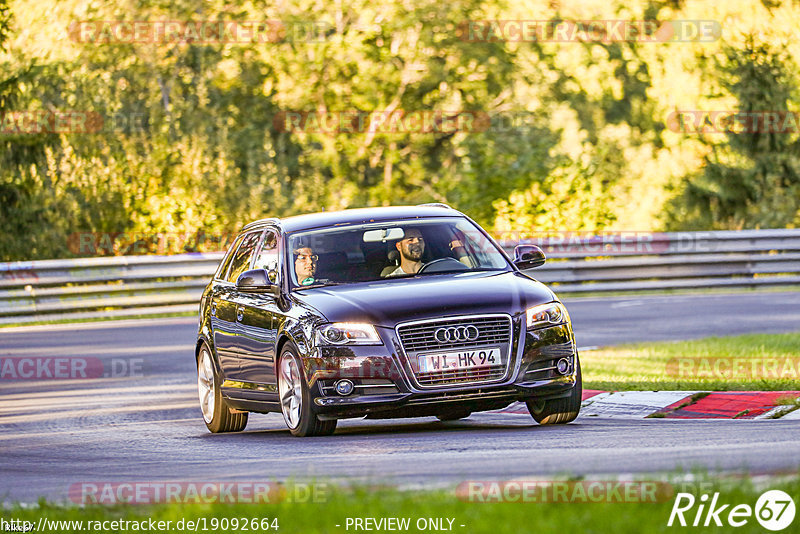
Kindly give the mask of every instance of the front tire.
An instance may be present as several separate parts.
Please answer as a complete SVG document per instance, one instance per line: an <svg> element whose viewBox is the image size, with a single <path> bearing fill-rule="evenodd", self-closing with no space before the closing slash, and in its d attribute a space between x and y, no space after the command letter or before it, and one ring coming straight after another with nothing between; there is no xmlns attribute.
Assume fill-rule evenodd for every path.
<svg viewBox="0 0 800 534"><path fill-rule="evenodd" d="M575 356L576 368L576 382L569 396L563 398L544 400L535 400L527 401L526 404L531 415L540 425L561 424L566 424L576 419L580 410L582 398L582 377L580 364L577 353Z"/></svg>
<svg viewBox="0 0 800 534"><path fill-rule="evenodd" d="M299 437L332 435L337 427L337 420L320 420L313 411L308 387L302 369L302 365L295 346L291 343L287 343L283 348L278 364L278 390L281 407L284 419L292 435Z"/></svg>
<svg viewBox="0 0 800 534"><path fill-rule="evenodd" d="M198 377L198 391L201 410L205 424L211 433L234 432L240 432L246 427L249 413L232 410L221 393L219 376L216 372L211 352L207 344L203 343L197 357Z"/></svg>

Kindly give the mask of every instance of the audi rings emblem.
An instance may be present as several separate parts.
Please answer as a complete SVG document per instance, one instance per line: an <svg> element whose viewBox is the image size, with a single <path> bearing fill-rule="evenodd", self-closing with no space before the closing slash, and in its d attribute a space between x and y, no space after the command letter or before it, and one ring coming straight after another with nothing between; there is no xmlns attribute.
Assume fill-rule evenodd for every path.
<svg viewBox="0 0 800 534"><path fill-rule="evenodd" d="M437 329L434 333L434 338L440 343L464 341L474 341L478 339L480 333L477 327L473 325L466 325L468 326L446 327Z"/></svg>

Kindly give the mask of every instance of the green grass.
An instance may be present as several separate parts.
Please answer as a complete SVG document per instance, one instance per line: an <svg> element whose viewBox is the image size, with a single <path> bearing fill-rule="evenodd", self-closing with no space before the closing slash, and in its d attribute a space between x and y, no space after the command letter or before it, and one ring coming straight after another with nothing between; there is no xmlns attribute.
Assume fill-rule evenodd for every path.
<svg viewBox="0 0 800 534"><path fill-rule="evenodd" d="M617 534L673 532L677 530L696 532L728 532L730 527L666 527L677 491L695 495L698 504L700 495L719 492L719 504L744 504L754 507L758 496L766 490L781 489L798 501L800 494L800 479L797 475L755 480L745 476L714 478L706 476L678 480L674 478L649 480L671 480L669 491L659 492L658 502L570 502L548 503L522 502L483 503L460 500L453 489L430 491L402 491L386 486L365 487L354 489L330 487L323 502L279 502L272 504L184 504L93 506L84 507L52 505L42 501L37 508L14 506L1 511L2 518L29 521L36 524L41 516L51 520L84 520L101 521L118 519L137 520L172 521L205 519L208 532L225 532L222 528L212 529L211 519L278 519L279 532L311 534L319 533L354 532L353 528L345 529L347 518L411 518L411 527L405 532L420 532L415 525L419 518L454 518L452 531L456 533L513 533L560 534L566 532L585 532ZM765 532L753 516L746 525L735 530L739 532ZM685 515L691 525L697 505ZM72 532L76 530L55 528L50 532ZM276 532L258 529L252 532ZM248 531L241 528L227 531Z"/></svg>
<svg viewBox="0 0 800 534"><path fill-rule="evenodd" d="M688 390L725 391L800 390L800 333L783 334L758 334L727 337L716 337L687 341L632 344L583 352L581 358L585 388L608 390ZM679 361L685 361L691 359L691 365L680 370ZM745 371L732 373L733 365L740 365ZM719 373L713 370L716 361L722 362ZM697 373L686 373L686 369L694 369ZM793 399L786 399L787 403L794 403ZM755 362L756 372L751 371Z"/></svg>

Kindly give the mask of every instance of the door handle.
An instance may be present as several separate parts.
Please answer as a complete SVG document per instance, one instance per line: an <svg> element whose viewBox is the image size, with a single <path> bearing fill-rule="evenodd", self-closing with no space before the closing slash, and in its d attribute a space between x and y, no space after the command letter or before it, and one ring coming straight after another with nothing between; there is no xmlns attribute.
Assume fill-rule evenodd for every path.
<svg viewBox="0 0 800 534"><path fill-rule="evenodd" d="M244 307L240 306L238 307L237 308L237 320L241 322L243 319L243 317Z"/></svg>
<svg viewBox="0 0 800 534"><path fill-rule="evenodd" d="M212 300L211 304L210 305L210 313L212 316L216 316L217 308L217 302Z"/></svg>

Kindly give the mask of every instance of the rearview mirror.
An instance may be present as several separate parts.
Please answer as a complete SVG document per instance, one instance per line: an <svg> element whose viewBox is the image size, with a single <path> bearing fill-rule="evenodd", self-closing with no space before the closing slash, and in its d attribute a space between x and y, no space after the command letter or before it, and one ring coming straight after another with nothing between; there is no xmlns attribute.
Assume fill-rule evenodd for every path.
<svg viewBox="0 0 800 534"><path fill-rule="evenodd" d="M259 293L268 293L274 296L278 296L280 292L278 285L270 281L268 273L265 269L254 269L243 272L237 279L236 286L238 290L246 292Z"/></svg>
<svg viewBox="0 0 800 534"><path fill-rule="evenodd" d="M519 245L515 247L515 253L513 262L520 270L524 270L538 267L544 264L546 260L545 253L538 246L532 245Z"/></svg>
<svg viewBox="0 0 800 534"><path fill-rule="evenodd" d="M363 242L382 242L399 240L404 237L404 232L402 228L396 227L392 228L379 229L364 231L363 238Z"/></svg>

